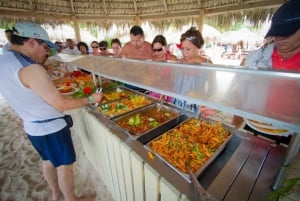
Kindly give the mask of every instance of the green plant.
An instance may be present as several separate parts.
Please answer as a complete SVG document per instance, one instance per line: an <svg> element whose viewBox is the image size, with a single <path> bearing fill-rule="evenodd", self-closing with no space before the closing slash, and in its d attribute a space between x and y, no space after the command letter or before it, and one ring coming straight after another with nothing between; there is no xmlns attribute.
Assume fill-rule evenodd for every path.
<svg viewBox="0 0 300 201"><path fill-rule="evenodd" d="M274 191L269 195L268 200L269 201L277 201L281 198L288 196L293 188L297 186L300 186L300 178L288 178L286 179L285 179L282 185L279 189Z"/></svg>

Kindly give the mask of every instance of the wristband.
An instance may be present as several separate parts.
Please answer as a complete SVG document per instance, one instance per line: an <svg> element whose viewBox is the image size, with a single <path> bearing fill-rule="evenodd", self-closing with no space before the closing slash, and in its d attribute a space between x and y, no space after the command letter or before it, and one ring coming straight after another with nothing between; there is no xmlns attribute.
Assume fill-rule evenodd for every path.
<svg viewBox="0 0 300 201"><path fill-rule="evenodd" d="M90 96L88 96L88 100L89 104L93 104L94 103L94 99L92 95Z"/></svg>

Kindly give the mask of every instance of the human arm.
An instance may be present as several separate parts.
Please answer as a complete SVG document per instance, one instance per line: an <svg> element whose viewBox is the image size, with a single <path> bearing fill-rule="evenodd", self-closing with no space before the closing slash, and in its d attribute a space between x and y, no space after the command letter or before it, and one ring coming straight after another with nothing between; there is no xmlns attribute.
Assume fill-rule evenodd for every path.
<svg viewBox="0 0 300 201"><path fill-rule="evenodd" d="M88 98L75 99L64 97L57 89L52 81L49 77L46 70L42 66L37 64L34 64L27 67L23 68L19 71L19 76L20 80L26 88L30 89L45 101L56 109L61 112L67 110L78 108L88 104L89 103ZM94 94L92 95L94 102L100 102L103 96L101 92L101 94Z"/></svg>

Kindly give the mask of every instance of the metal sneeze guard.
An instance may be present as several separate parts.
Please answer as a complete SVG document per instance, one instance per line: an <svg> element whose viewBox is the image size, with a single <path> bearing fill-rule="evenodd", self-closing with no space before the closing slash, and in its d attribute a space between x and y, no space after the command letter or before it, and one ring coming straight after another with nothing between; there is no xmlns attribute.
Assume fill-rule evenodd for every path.
<svg viewBox="0 0 300 201"><path fill-rule="evenodd" d="M200 65L192 65L127 59L123 59L97 56L73 56L67 55L67 62L77 67L91 72L95 75L101 76L160 93L170 96L188 101L188 103L194 103L218 109L222 111L248 118L267 122L271 122L274 126L287 129L293 132L300 133L300 72L285 72L262 70L255 70L232 66L210 65L206 64ZM57 57L64 61L65 54L59 54Z"/></svg>

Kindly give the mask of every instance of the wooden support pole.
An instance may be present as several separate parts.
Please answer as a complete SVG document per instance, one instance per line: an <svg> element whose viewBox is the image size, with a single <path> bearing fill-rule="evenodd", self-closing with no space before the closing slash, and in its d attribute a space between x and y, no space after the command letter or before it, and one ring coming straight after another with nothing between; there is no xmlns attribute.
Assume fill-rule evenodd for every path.
<svg viewBox="0 0 300 201"><path fill-rule="evenodd" d="M199 14L198 28L201 33L203 33L204 19L205 18L204 9L200 9Z"/></svg>
<svg viewBox="0 0 300 201"><path fill-rule="evenodd" d="M141 26L141 17L138 15L137 14L134 18L134 24L137 25Z"/></svg>
<svg viewBox="0 0 300 201"><path fill-rule="evenodd" d="M76 42L82 41L81 40L80 31L77 19L75 16L72 16L72 20L75 33L75 38Z"/></svg>

